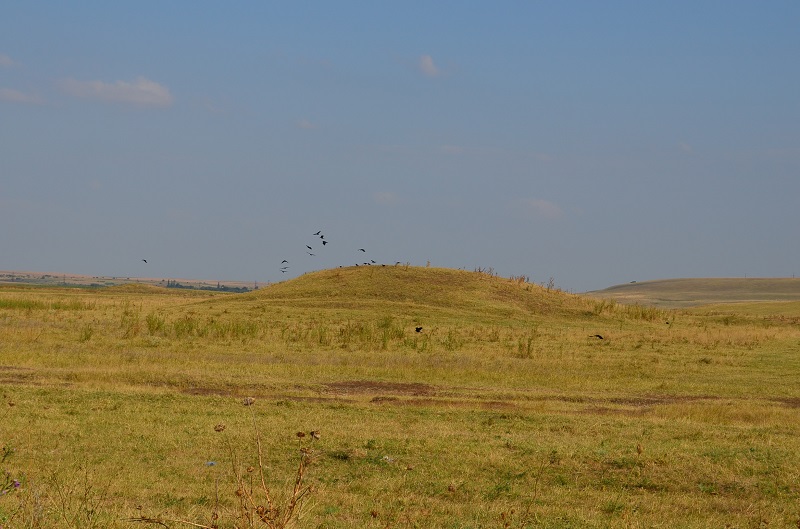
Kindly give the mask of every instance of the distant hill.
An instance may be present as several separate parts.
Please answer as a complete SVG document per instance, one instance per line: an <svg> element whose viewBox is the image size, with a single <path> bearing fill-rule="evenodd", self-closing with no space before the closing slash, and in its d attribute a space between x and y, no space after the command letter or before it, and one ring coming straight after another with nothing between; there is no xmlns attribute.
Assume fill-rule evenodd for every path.
<svg viewBox="0 0 800 529"><path fill-rule="evenodd" d="M668 308L686 307L709 304L743 302L776 301L800 301L800 278L683 278L634 282L610 287L603 290L593 291L585 294L594 297L615 300L622 303L650 305Z"/></svg>
<svg viewBox="0 0 800 529"><path fill-rule="evenodd" d="M253 282L183 279L174 279L139 277L107 276L94 276L56 272L14 271L0 270L0 284L9 283L27 285L81 287L101 288L132 284L137 285L153 285L159 287L234 292L243 292L257 288L258 284Z"/></svg>

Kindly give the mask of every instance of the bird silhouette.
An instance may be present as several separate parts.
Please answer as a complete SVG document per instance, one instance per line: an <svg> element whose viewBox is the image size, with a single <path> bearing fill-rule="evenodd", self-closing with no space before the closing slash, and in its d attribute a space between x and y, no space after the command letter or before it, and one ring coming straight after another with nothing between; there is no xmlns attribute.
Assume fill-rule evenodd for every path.
<svg viewBox="0 0 800 529"><path fill-rule="evenodd" d="M322 242L323 246L328 244L328 241L323 240Z"/></svg>
<svg viewBox="0 0 800 529"><path fill-rule="evenodd" d="M604 338L602 335L598 334L595 334L590 337L592 337L597 338L601 340L605 339Z"/></svg>
<svg viewBox="0 0 800 529"><path fill-rule="evenodd" d="M314 249L310 246L306 245L306 246L309 250L313 250Z"/></svg>
<svg viewBox="0 0 800 529"><path fill-rule="evenodd" d="M359 251L364 252L365 252L365 249L361 248L360 247Z"/></svg>
<svg viewBox="0 0 800 529"><path fill-rule="evenodd" d="M281 264L288 263L288 261L284 259L281 263Z"/></svg>
<svg viewBox="0 0 800 529"><path fill-rule="evenodd" d="M423 327L419 326L414 328L417 333L420 333L423 329Z"/></svg>
<svg viewBox="0 0 800 529"><path fill-rule="evenodd" d="M306 252L309 254L307 255L314 256L315 256L315 254L310 252Z"/></svg>
<svg viewBox="0 0 800 529"><path fill-rule="evenodd" d="M319 236L321 234L321 230L317 232L312 235Z"/></svg>
<svg viewBox="0 0 800 529"><path fill-rule="evenodd" d="M146 263L147 263L147 260L146 259L142 259L143 262Z"/></svg>

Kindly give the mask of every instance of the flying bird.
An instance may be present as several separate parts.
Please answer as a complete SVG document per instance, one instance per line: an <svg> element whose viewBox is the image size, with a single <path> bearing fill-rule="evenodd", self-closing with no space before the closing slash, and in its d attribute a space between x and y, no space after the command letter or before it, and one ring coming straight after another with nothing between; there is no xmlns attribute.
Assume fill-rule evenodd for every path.
<svg viewBox="0 0 800 529"><path fill-rule="evenodd" d="M306 252L309 254L307 255L314 256L315 256L315 254L310 252Z"/></svg>
<svg viewBox="0 0 800 529"><path fill-rule="evenodd" d="M328 241L323 240L322 242L323 246L328 244Z"/></svg>
<svg viewBox="0 0 800 529"><path fill-rule="evenodd" d="M284 259L281 263L281 264L288 263L288 261Z"/></svg>
<svg viewBox="0 0 800 529"><path fill-rule="evenodd" d="M309 250L313 250L314 249L310 246L306 245L306 246Z"/></svg>
<svg viewBox="0 0 800 529"><path fill-rule="evenodd" d="M147 263L147 260L146 259L142 259L143 262L146 263Z"/></svg>
<svg viewBox="0 0 800 529"><path fill-rule="evenodd" d="M361 248L360 247L359 251L364 252L365 252L365 249Z"/></svg>
<svg viewBox="0 0 800 529"><path fill-rule="evenodd" d="M414 328L417 333L420 333L423 329L423 327L419 326Z"/></svg>
<svg viewBox="0 0 800 529"><path fill-rule="evenodd" d="M319 236L321 234L321 230L317 232L312 235Z"/></svg>
<svg viewBox="0 0 800 529"><path fill-rule="evenodd" d="M599 334L594 334L596 335L592 335L591 337L600 339L601 340L605 339L604 338L603 336Z"/></svg>

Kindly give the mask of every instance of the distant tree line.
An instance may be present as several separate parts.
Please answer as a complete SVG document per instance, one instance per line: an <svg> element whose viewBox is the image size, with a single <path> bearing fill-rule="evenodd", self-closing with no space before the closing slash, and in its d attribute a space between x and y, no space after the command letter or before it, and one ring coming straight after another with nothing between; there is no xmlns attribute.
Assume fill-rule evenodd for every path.
<svg viewBox="0 0 800 529"><path fill-rule="evenodd" d="M166 288L188 289L230 292L241 293L250 291L250 289L246 287L234 287L222 285L218 283L216 287L212 286L207 286L201 285L199 286L184 284L174 280L167 280L166 284Z"/></svg>

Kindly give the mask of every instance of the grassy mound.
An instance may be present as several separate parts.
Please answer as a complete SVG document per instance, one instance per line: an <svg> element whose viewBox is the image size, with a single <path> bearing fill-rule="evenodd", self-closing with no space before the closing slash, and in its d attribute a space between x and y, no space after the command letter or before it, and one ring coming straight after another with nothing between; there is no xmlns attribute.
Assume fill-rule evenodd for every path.
<svg viewBox="0 0 800 529"><path fill-rule="evenodd" d="M408 308L444 310L450 312L471 313L475 316L486 315L514 318L523 318L530 315L562 315L566 312L587 311L587 301L583 298L522 281L502 278L484 273L450 269L397 266L363 266L332 269L306 274L295 279L269 286L251 294L254 298L304 306L365 308L369 310L381 305L387 309L400 305Z"/></svg>

